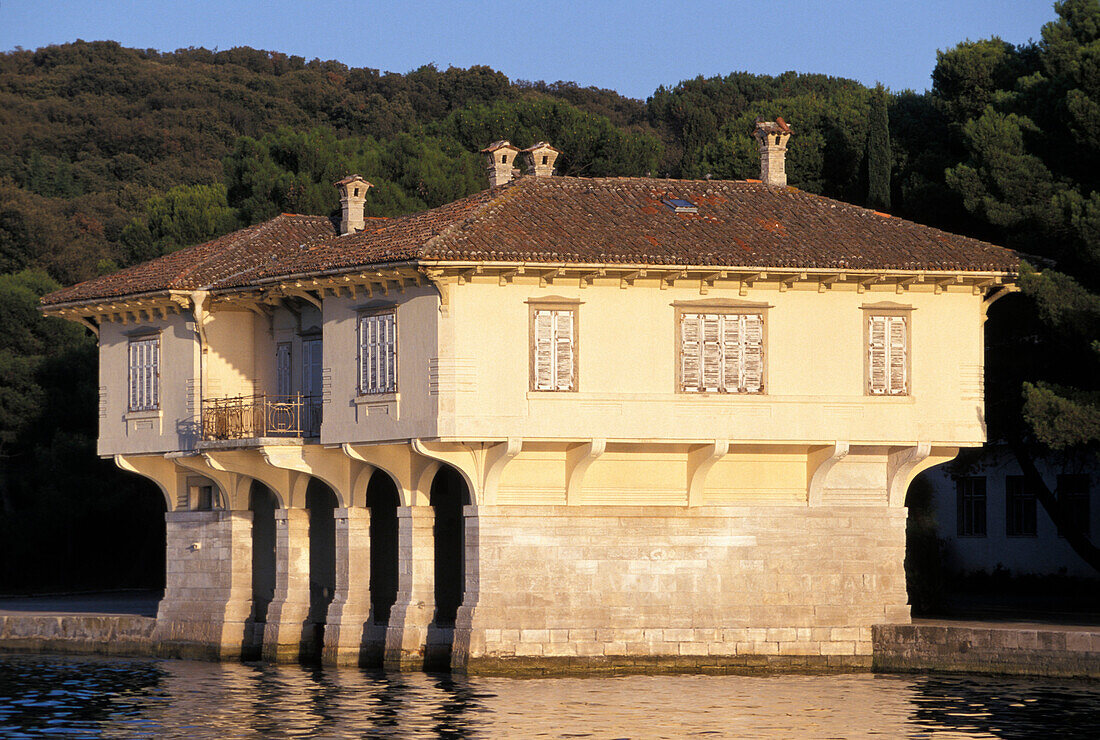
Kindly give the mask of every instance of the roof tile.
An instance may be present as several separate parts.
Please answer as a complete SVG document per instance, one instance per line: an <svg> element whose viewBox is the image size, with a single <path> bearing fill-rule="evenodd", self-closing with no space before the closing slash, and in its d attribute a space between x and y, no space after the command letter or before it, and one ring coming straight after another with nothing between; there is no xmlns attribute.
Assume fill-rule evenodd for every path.
<svg viewBox="0 0 1100 740"><path fill-rule="evenodd" d="M172 289L187 290L241 287L260 280L309 273L360 269L369 265L414 260L467 260L767 268L1016 272L1020 259L1010 250L799 190L768 187L756 181L673 180L623 178L524 177L425 212L389 219L368 219L365 230L341 237L330 218L283 214L271 220L115 273L51 293L42 300L48 305ZM698 213L676 213L662 203L667 198L687 199L698 206Z"/></svg>

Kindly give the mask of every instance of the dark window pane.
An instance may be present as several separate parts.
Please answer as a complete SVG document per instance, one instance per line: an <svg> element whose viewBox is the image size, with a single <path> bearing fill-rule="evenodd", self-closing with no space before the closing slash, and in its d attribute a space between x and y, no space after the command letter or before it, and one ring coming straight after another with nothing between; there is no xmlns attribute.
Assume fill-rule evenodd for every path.
<svg viewBox="0 0 1100 740"><path fill-rule="evenodd" d="M1033 492L1026 487L1024 476L1020 475L1006 476L1006 535L1012 537L1036 537L1036 499Z"/></svg>
<svg viewBox="0 0 1100 740"><path fill-rule="evenodd" d="M1090 498L1089 491L1090 483L1088 474L1063 474L1057 476L1057 495L1062 508L1067 514L1069 520L1087 537L1090 533ZM1059 536L1064 536L1063 530L1059 527Z"/></svg>
<svg viewBox="0 0 1100 740"><path fill-rule="evenodd" d="M956 478L957 500L957 534L961 537L986 537L986 480L984 476L974 476Z"/></svg>

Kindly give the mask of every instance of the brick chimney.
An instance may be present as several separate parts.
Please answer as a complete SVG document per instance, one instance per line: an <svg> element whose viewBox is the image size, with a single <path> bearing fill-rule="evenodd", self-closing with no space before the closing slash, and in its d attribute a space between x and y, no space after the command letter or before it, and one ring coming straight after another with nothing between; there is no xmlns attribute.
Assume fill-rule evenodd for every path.
<svg viewBox="0 0 1100 740"><path fill-rule="evenodd" d="M550 176L554 174L554 163L557 157L561 152L546 142L540 142L523 150L528 174L538 177Z"/></svg>
<svg viewBox="0 0 1100 740"><path fill-rule="evenodd" d="M765 121L761 119L757 119L753 135L758 141L761 158L761 181L766 185L776 187L786 187L787 181L785 170L785 163L786 145L791 133L790 127L781 117L777 117L775 121Z"/></svg>
<svg viewBox="0 0 1100 740"><path fill-rule="evenodd" d="M334 183L340 193L340 200L342 208L342 216L340 226L340 235L345 235L363 230L365 226L364 217L366 191L373 185L357 174L354 174Z"/></svg>
<svg viewBox="0 0 1100 740"><path fill-rule="evenodd" d="M481 151L487 155L487 170L489 186L494 187L510 182L515 176L514 161L520 150L505 140L495 142Z"/></svg>

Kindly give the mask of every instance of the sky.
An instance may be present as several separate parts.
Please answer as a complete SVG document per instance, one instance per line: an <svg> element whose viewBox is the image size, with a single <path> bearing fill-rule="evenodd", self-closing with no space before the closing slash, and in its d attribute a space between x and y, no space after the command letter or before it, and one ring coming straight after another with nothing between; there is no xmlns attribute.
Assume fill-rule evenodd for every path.
<svg viewBox="0 0 1100 740"><path fill-rule="evenodd" d="M433 62L437 67L487 65L517 80L573 81L580 85L613 89L632 98L646 99L659 85L672 86L685 79L744 71L774 75L789 70L852 78L871 86L880 82L895 91L929 89L937 50L946 50L965 40L997 36L1016 45L1038 38L1043 24L1055 18L1052 0L691 0L668 2L625 0L494 2L485 0L361 1L191 0L184 2L125 0L0 0L0 50L29 49L77 40L115 40L125 46L169 51L190 46L222 49L245 46L312 58L335 59L347 65L402 73Z"/></svg>

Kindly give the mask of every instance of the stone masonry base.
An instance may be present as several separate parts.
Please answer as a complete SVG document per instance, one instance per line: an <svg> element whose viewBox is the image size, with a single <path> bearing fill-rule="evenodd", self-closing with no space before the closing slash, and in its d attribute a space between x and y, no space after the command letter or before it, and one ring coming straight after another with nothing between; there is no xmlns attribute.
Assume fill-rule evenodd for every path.
<svg viewBox="0 0 1100 740"><path fill-rule="evenodd" d="M466 601L456 624L452 668L472 673L542 671L552 666L578 664L652 668L664 666L748 668L787 665L811 669L869 666L873 623L910 621L904 575L905 509L880 506L627 507L607 506L509 506L476 508L476 517L467 517L466 547L467 565Z"/></svg>

